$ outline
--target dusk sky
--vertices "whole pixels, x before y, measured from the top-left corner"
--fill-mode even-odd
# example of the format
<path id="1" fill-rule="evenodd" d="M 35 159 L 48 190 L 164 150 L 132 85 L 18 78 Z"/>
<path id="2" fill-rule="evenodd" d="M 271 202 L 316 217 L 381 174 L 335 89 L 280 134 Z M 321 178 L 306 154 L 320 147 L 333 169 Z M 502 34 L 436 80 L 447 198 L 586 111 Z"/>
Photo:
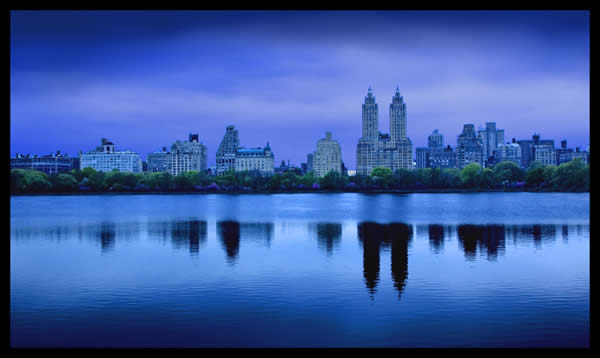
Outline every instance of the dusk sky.
<path id="1" fill-rule="evenodd" d="M 148 154 L 196 132 L 207 147 L 208 165 L 215 166 L 215 153 L 228 124 L 237 127 L 242 147 L 264 146 L 268 140 L 275 155 L 276 168 L 283 159 L 299 166 L 328 130 L 342 146 L 342 159 L 350 171 L 356 169 L 356 145 L 361 135 L 361 107 L 370 85 L 379 105 L 379 130 L 389 134 L 389 106 L 397 85 L 407 104 L 407 134 L 415 148 L 427 145 L 427 136 L 436 128 L 444 135 L 444 144 L 454 146 L 465 122 L 479 127 L 492 120 L 505 132 L 505 139 L 529 139 L 537 131 L 543 139 L 568 140 L 569 147 L 589 145 L 589 57 L 589 11 L 15 11 L 11 13 L 11 153 L 49 154 L 58 150 L 72 155 L 93 150 L 104 136 L 115 143 L 117 150 L 136 150 L 144 160 Z"/>

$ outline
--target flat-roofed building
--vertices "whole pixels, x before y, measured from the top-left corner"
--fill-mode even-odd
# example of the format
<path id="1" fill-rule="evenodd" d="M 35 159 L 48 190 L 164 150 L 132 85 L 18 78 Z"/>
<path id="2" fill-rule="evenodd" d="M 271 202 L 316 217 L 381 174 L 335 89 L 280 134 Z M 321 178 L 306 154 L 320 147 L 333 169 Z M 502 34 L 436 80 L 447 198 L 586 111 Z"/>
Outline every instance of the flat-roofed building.
<path id="1" fill-rule="evenodd" d="M 35 170 L 43 172 L 48 175 L 68 172 L 74 169 L 78 170 L 80 165 L 78 157 L 69 157 L 66 153 L 62 156 L 58 150 L 55 154 L 40 156 L 21 155 L 17 153 L 15 157 L 10 159 L 10 165 L 11 169 L 20 169 Z"/>
<path id="2" fill-rule="evenodd" d="M 95 148 L 97 149 L 81 155 L 80 168 L 83 169 L 87 167 L 90 167 L 98 171 L 107 172 L 117 169 L 122 172 L 142 173 L 142 162 L 138 153 L 130 151 L 115 151 L 115 144 L 102 137 L 101 146 Z"/>

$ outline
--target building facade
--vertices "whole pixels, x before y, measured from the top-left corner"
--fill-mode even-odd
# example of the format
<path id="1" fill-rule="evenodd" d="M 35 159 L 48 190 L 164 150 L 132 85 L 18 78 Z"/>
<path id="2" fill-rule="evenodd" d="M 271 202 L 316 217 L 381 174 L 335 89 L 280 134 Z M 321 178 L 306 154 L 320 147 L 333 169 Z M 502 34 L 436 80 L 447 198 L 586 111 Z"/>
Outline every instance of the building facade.
<path id="1" fill-rule="evenodd" d="M 431 152 L 432 148 L 426 147 L 417 147 L 415 150 L 416 164 L 416 168 L 420 169 L 427 168 L 427 154 Z"/>
<path id="2" fill-rule="evenodd" d="M 235 161 L 238 150 L 240 148 L 238 131 L 231 125 L 226 127 L 226 133 L 220 144 L 216 154 L 216 175 L 222 175 L 230 170 L 235 170 Z"/>
<path id="3" fill-rule="evenodd" d="M 534 134 L 531 140 L 519 140 L 515 141 L 521 146 L 521 152 L 522 156 L 521 167 L 527 169 L 534 160 L 533 145 L 549 145 L 554 149 L 554 140 L 544 140 L 540 139 L 540 134 Z"/>
<path id="4" fill-rule="evenodd" d="M 249 149 L 243 148 L 238 148 L 234 163 L 234 167 L 235 171 L 251 171 L 258 172 L 262 175 L 269 176 L 274 174 L 274 155 L 270 147 L 268 141 L 266 147 L 250 148 Z"/>
<path id="5" fill-rule="evenodd" d="M 73 169 L 79 170 L 80 164 L 80 159 L 77 157 L 70 157 L 66 154 L 62 155 L 59 150 L 54 154 L 39 156 L 22 155 L 17 153 L 15 157 L 10 159 L 10 169 L 21 169 L 34 170 L 46 173 L 47 175 L 63 173 L 67 173 Z"/>
<path id="6" fill-rule="evenodd" d="M 166 147 L 163 147 L 162 151 L 158 152 L 148 153 L 147 158 L 147 172 L 167 172 L 167 159 L 169 152 L 167 152 Z"/>
<path id="7" fill-rule="evenodd" d="M 206 171 L 206 165 L 207 159 L 206 148 L 203 144 L 198 142 L 198 134 L 190 134 L 187 142 L 177 140 L 171 147 L 171 151 L 167 155 L 167 172 L 174 176 L 186 171 L 193 171 L 202 172 Z"/>
<path id="8" fill-rule="evenodd" d="M 342 174 L 341 148 L 338 142 L 332 139 L 332 132 L 326 132 L 326 136 L 317 142 L 317 148 L 313 156 L 313 168 L 317 177 L 324 177 L 330 170 Z"/>
<path id="9" fill-rule="evenodd" d="M 443 135 L 437 130 L 433 130 L 432 134 L 428 136 L 428 147 L 420 147 L 415 149 L 415 162 L 416 168 L 429 168 L 428 163 L 428 157 L 432 152 L 437 151 L 445 151 L 446 149 L 443 144 Z M 444 157 L 443 153 L 440 158 Z"/>
<path id="10" fill-rule="evenodd" d="M 532 147 L 532 152 L 533 160 L 541 164 L 546 165 L 556 165 L 556 153 L 553 145 L 545 144 L 533 144 Z"/>
<path id="11" fill-rule="evenodd" d="M 571 148 L 567 148 L 567 141 L 562 139 L 561 144 L 561 148 L 555 149 L 556 155 L 556 166 L 571 161 L 576 158 L 581 159 L 584 163 L 589 164 L 589 144 L 587 147 L 588 150 L 584 151 L 580 151 L 579 146 L 574 150 Z"/>
<path id="12" fill-rule="evenodd" d="M 426 154 L 426 168 L 438 168 L 442 169 L 453 168 L 457 168 L 457 156 L 455 151 L 449 146 L 445 148 L 437 148 L 431 151 Z"/>
<path id="13" fill-rule="evenodd" d="M 371 88 L 369 88 L 364 104 L 362 104 L 362 135 L 357 145 L 357 175 L 369 175 L 375 167 L 385 167 L 394 171 L 401 168 L 408 169 L 413 169 L 412 143 L 406 135 L 407 121 L 407 116 L 406 105 L 397 87 L 390 106 L 390 134 L 383 134 L 378 131 L 378 106 L 373 95 Z"/>
<path id="14" fill-rule="evenodd" d="M 488 159 L 494 155 L 494 151 L 497 149 L 498 145 L 504 143 L 504 130 L 496 128 L 496 122 L 486 122 L 485 127 L 478 130 L 478 135 L 481 139 L 483 152 L 484 164 Z"/>
<path id="15" fill-rule="evenodd" d="M 314 171 L 314 157 L 313 153 L 311 153 L 307 155 L 307 172 L 312 171 Z"/>
<path id="16" fill-rule="evenodd" d="M 443 148 L 444 146 L 443 135 L 439 133 L 439 132 L 436 128 L 429 137 L 428 135 L 428 147 L 431 148 Z"/>
<path id="17" fill-rule="evenodd" d="M 522 161 L 522 157 L 521 146 L 519 145 L 513 140 L 513 143 L 499 144 L 494 156 L 497 157 L 497 162 L 508 161 L 513 162 L 520 167 Z"/>
<path id="18" fill-rule="evenodd" d="M 139 155 L 137 153 L 130 151 L 115 151 L 115 145 L 103 137 L 101 141 L 101 146 L 96 147 L 96 150 L 81 155 L 80 166 L 81 170 L 87 167 L 90 167 L 98 171 L 107 172 L 116 169 L 122 172 L 142 173 L 142 162 Z"/>
<path id="19" fill-rule="evenodd" d="M 460 134 L 457 143 L 456 151 L 457 161 L 457 167 L 461 169 L 472 163 L 476 163 L 483 167 L 483 160 L 484 156 L 483 149 L 483 144 L 481 138 L 475 134 L 474 124 L 465 124 L 463 130 L 462 134 Z"/>

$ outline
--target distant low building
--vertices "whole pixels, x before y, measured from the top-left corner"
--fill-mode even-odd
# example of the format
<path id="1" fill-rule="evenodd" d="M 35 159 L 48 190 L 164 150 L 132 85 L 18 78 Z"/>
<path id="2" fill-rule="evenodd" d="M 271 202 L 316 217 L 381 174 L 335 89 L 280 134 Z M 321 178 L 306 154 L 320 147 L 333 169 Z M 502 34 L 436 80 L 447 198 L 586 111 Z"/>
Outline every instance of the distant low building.
<path id="1" fill-rule="evenodd" d="M 314 157 L 313 153 L 311 153 L 307 155 L 307 172 L 312 171 L 314 171 Z"/>
<path id="2" fill-rule="evenodd" d="M 575 151 L 575 152 L 572 153 L 572 160 L 577 159 L 577 158 L 581 159 L 584 163 L 589 164 L 589 153 L 584 151 L 580 151 L 579 147 L 577 147 Z"/>
<path id="3" fill-rule="evenodd" d="M 449 145 L 445 148 L 436 148 L 426 154 L 426 168 L 437 168 L 441 169 L 452 168 L 457 168 L 457 154 Z"/>
<path id="4" fill-rule="evenodd" d="M 256 148 L 239 148 L 234 159 L 235 171 L 257 171 L 264 175 L 274 175 L 274 155 L 267 141 L 267 146 L 263 148 L 260 147 Z"/>
<path id="5" fill-rule="evenodd" d="M 562 139 L 561 144 L 561 148 L 555 149 L 556 155 L 556 166 L 573 160 L 577 158 L 581 159 L 584 163 L 589 164 L 589 151 L 580 151 L 579 146 L 574 150 L 571 148 L 567 148 L 567 141 Z M 589 145 L 587 147 L 589 150 Z"/>
<path id="6" fill-rule="evenodd" d="M 15 157 L 10 159 L 10 165 L 11 169 L 22 169 L 35 170 L 46 173 L 47 175 L 63 173 L 69 172 L 73 169 L 79 169 L 79 157 L 69 157 L 66 153 L 63 155 L 58 151 L 54 154 L 40 156 L 22 155 L 17 153 Z"/>
<path id="7" fill-rule="evenodd" d="M 103 137 L 101 141 L 101 146 L 95 148 L 97 149 L 81 155 L 81 169 L 90 167 L 98 171 L 107 172 L 117 169 L 122 172 L 142 173 L 142 162 L 139 155 L 137 153 L 130 151 L 115 151 L 115 145 Z"/>

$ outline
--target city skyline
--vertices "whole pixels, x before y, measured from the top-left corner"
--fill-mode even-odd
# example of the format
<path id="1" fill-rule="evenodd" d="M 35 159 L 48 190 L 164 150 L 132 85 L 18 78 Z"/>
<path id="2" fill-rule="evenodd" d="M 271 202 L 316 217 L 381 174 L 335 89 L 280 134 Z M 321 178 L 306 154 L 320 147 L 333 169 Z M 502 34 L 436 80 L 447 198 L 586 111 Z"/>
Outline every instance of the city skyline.
<path id="1" fill-rule="evenodd" d="M 443 135 L 445 143 L 454 146 L 464 124 L 473 123 L 476 129 L 492 121 L 505 130 L 504 142 L 530 138 L 535 132 L 557 143 L 566 138 L 572 148 L 589 146 L 589 11 L 385 11 L 194 12 L 168 11 L 12 11 L 11 20 L 11 157 L 18 153 L 46 154 L 60 150 L 71 155 L 91 150 L 100 137 L 110 138 L 122 150 L 133 150 L 144 158 L 190 133 L 199 133 L 199 139 L 207 148 L 207 166 L 215 166 L 215 156 L 226 125 L 234 125 L 249 146 L 262 145 L 268 140 L 275 154 L 275 164 L 286 159 L 299 166 L 326 130 L 335 133 L 341 147 L 343 160 L 349 170 L 356 170 L 356 144 L 361 135 L 361 103 L 370 85 L 379 105 L 380 131 L 384 133 L 395 87 L 399 87 L 407 105 L 407 134 L 415 147 L 427 147 L 427 138 L 435 128 Z"/>

